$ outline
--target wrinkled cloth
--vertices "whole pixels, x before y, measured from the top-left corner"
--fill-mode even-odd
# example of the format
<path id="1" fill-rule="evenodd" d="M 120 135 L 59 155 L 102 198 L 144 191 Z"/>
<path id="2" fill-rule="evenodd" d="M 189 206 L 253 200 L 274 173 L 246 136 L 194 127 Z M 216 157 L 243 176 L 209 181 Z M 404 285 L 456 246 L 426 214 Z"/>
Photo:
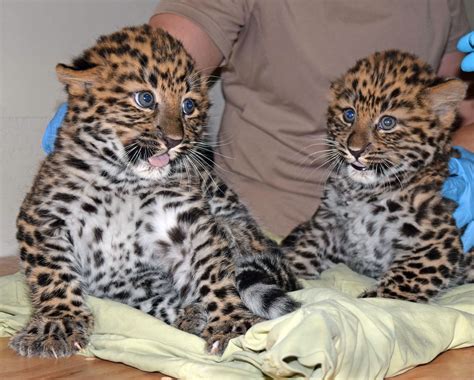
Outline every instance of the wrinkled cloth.
<path id="1" fill-rule="evenodd" d="M 449 169 L 451 176 L 447 178 L 443 186 L 442 191 L 443 196 L 456 202 L 458 206 L 453 214 L 457 227 L 461 229 L 465 228 L 461 238 L 464 251 L 467 252 L 474 247 L 474 153 L 471 152 L 461 147 L 453 147 L 460 152 L 460 158 L 451 158 L 449 162 Z"/>
<path id="2" fill-rule="evenodd" d="M 465 35 L 458 41 L 457 48 L 460 52 L 468 53 L 463 59 L 461 63 L 461 69 L 466 72 L 470 72 L 474 71 L 474 31 L 472 31 Z"/>
<path id="3" fill-rule="evenodd" d="M 157 371 L 183 379 L 258 379 L 269 378 L 354 379 L 378 379 L 399 374 L 417 365 L 428 362 L 445 350 L 474 345 L 474 285 L 464 285 L 446 292 L 433 304 L 417 304 L 404 301 L 377 298 L 371 299 L 357 299 L 356 295 L 373 284 L 373 280 L 355 273 L 341 264 L 321 274 L 321 280 L 304 282 L 305 288 L 291 294 L 304 304 L 299 310 L 274 320 L 260 323 L 251 328 L 246 335 L 232 340 L 221 358 L 205 353 L 205 342 L 200 338 L 178 330 L 148 315 L 120 303 L 89 297 L 87 302 L 95 317 L 95 327 L 88 346 L 82 353 L 117 362 L 122 362 L 145 371 Z M 0 278 L 0 336 L 14 335 L 27 321 L 30 310 L 26 288 L 21 273 Z"/>

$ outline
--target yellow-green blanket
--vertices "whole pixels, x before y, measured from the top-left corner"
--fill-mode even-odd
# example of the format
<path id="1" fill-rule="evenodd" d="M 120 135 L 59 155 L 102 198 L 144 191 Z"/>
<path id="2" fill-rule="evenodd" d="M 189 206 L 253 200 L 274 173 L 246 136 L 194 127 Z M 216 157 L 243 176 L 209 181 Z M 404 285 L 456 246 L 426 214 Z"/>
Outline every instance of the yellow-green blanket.
<path id="1" fill-rule="evenodd" d="M 323 273 L 320 281 L 305 281 L 305 289 L 293 293 L 294 297 L 303 303 L 302 308 L 292 314 L 256 325 L 245 335 L 231 341 L 222 358 L 205 354 L 203 340 L 169 326 L 154 318 L 120 303 L 89 297 L 88 303 L 95 316 L 95 328 L 91 341 L 84 354 L 123 363 L 148 371 L 157 371 L 183 379 L 257 379 L 269 377 L 281 378 L 344 379 L 380 379 L 401 373 L 419 364 L 428 362 L 442 351 L 474 345 L 474 285 L 465 285 L 448 291 L 434 303 L 426 305 L 387 299 L 356 299 L 356 295 L 371 284 L 372 280 L 356 274 L 342 264 Z M 0 336 L 11 336 L 27 322 L 30 310 L 25 286 L 21 274 L 0 277 Z"/>

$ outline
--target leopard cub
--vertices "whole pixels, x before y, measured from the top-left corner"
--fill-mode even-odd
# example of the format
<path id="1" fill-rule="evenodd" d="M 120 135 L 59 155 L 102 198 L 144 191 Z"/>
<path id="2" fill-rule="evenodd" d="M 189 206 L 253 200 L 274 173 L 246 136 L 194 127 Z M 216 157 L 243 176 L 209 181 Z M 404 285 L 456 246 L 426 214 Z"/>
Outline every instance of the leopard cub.
<path id="1" fill-rule="evenodd" d="M 58 134 L 54 152 L 43 161 L 33 185 L 21 207 L 17 223 L 21 258 L 33 308 L 33 314 L 27 326 L 11 339 L 10 346 L 24 356 L 58 357 L 70 355 L 86 345 L 93 325 L 93 317 L 85 302 L 86 294 L 122 302 L 203 338 L 212 354 L 222 352 L 229 340 L 263 318 L 273 318 L 294 310 L 299 305 L 283 292 L 297 288 L 296 280 L 285 264 L 279 248 L 263 234 L 235 193 L 224 184 L 205 163 L 205 130 L 209 105 L 206 81 L 199 73 L 181 43 L 163 31 L 142 26 L 128 28 L 101 38 L 70 65 L 57 65 L 57 75 L 68 91 L 68 112 Z"/>
<path id="2" fill-rule="evenodd" d="M 472 262 L 473 252 L 463 254 L 459 231 L 452 216 L 456 204 L 442 197 L 440 190 L 449 173 L 450 137 L 455 124 L 456 109 L 465 96 L 467 86 L 458 79 L 439 79 L 429 66 L 413 55 L 397 51 L 388 51 L 374 54 L 360 61 L 331 85 L 331 98 L 327 113 L 328 143 L 335 169 L 327 183 L 321 206 L 310 220 L 295 228 L 282 244 L 295 271 L 301 276 L 312 277 L 337 263 L 344 263 L 356 271 L 378 279 L 377 285 L 363 293 L 361 297 L 375 296 L 416 301 L 427 301 L 445 288 L 473 279 Z"/>

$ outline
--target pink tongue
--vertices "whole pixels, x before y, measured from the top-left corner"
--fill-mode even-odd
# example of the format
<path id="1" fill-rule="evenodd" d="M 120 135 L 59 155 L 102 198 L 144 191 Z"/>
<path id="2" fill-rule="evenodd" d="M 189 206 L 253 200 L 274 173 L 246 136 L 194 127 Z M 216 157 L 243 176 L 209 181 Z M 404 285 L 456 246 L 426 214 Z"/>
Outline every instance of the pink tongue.
<path id="1" fill-rule="evenodd" d="M 361 163 L 357 161 L 356 161 L 352 163 L 352 165 L 357 166 L 359 168 L 366 168 L 364 167 L 366 166 Z"/>
<path id="2" fill-rule="evenodd" d="M 160 168 L 166 166 L 169 162 L 170 158 L 168 154 L 166 152 L 165 154 L 157 155 L 150 157 L 148 159 L 149 164 L 155 167 L 159 167 Z"/>

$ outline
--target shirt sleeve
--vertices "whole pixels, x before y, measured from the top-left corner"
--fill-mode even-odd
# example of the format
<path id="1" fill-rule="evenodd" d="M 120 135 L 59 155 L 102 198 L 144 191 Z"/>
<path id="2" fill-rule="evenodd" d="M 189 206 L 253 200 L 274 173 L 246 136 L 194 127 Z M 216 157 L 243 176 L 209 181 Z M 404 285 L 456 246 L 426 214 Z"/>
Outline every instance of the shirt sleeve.
<path id="1" fill-rule="evenodd" d="M 209 36 L 220 50 L 224 57 L 224 63 L 228 62 L 234 44 L 243 26 L 245 25 L 250 13 L 250 6 L 246 0 L 161 0 L 154 13 L 154 15 L 168 13 L 179 15 L 187 18 L 200 26 Z"/>
<path id="2" fill-rule="evenodd" d="M 451 18 L 450 30 L 446 47 L 445 53 L 448 53 L 456 51 L 456 46 L 459 39 L 470 30 L 470 26 L 467 17 L 466 11 L 463 0 L 448 0 L 448 4 Z"/>

